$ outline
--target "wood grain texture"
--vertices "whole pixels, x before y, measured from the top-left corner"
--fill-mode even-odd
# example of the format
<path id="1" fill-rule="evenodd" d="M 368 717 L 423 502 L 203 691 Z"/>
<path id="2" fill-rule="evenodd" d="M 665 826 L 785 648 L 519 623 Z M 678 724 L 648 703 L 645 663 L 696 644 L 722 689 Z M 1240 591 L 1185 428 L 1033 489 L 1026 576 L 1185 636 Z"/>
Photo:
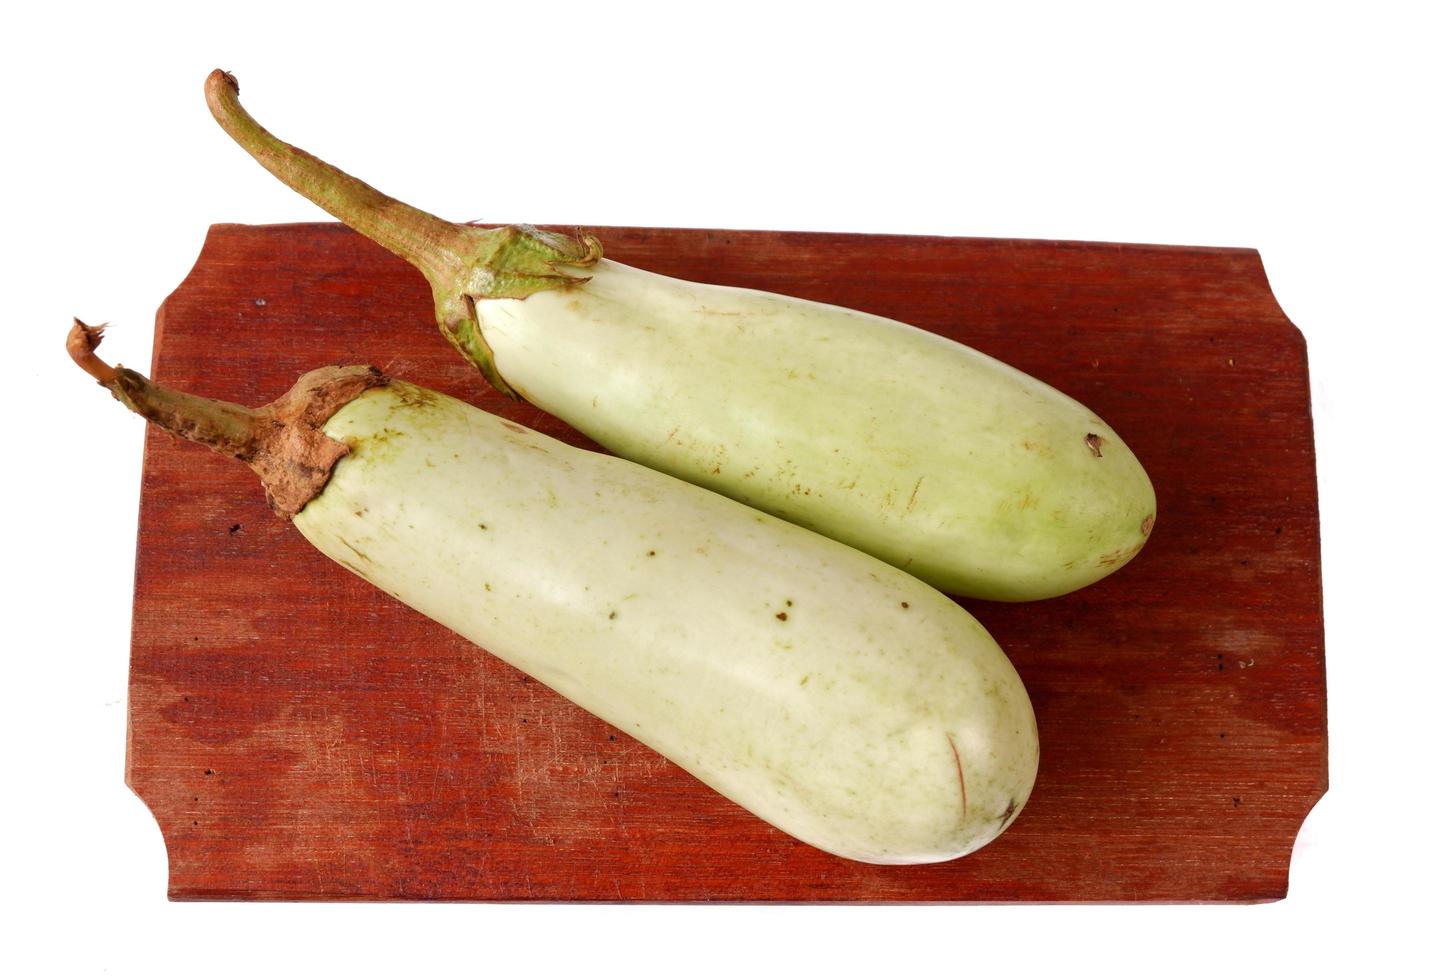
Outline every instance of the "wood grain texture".
<path id="1" fill-rule="evenodd" d="M 1292 846 L 1303 817 L 1326 789 L 1326 718 L 1318 520 L 1305 344 L 1272 297 L 1257 253 L 1244 250 L 828 234 L 597 228 L 611 258 L 685 278 L 775 290 L 888 315 L 952 337 L 1011 363 L 1088 404 L 1128 440 L 1157 486 L 1160 519 L 1144 554 L 1111 578 L 1066 598 L 1021 605 L 966 602 L 1013 658 L 1036 705 L 1043 755 L 1036 789 L 1017 824 L 985 850 L 949 864 L 896 868 L 851 863 L 801 845 L 723 799 L 656 754 L 330 563 L 269 510 L 247 469 L 153 431 L 147 436 L 139 529 L 126 780 L 155 813 L 168 847 L 172 898 L 922 902 L 1266 901 L 1285 895 Z M 203 394 L 256 405 L 283 392 L 302 371 L 328 363 L 371 363 L 581 446 L 590 443 L 538 409 L 498 397 L 437 335 L 424 280 L 399 260 L 339 225 L 214 226 L 194 270 L 159 312 L 152 375 Z"/>

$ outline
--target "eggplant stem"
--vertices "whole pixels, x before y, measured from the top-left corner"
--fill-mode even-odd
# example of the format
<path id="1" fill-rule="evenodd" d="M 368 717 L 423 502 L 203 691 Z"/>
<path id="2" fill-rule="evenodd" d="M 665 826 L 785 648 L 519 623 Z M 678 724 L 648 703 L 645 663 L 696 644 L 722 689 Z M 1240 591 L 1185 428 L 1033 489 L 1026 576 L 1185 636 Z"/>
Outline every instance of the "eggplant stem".
<path id="1" fill-rule="evenodd" d="M 67 338 L 67 350 L 73 361 L 103 386 L 109 386 L 119 377 L 116 368 L 107 364 L 95 354 L 95 349 L 100 343 L 107 325 L 90 326 L 75 318 L 70 333 Z"/>
<path id="2" fill-rule="evenodd" d="M 254 457 L 262 423 L 256 411 L 231 403 L 205 398 L 158 385 L 136 372 L 119 365 L 109 365 L 94 352 L 103 337 L 104 327 L 93 327 L 75 319 L 67 339 L 67 350 L 74 361 L 128 408 L 173 434 L 205 445 L 224 455 L 244 461 Z"/>
<path id="3" fill-rule="evenodd" d="M 208 106 L 220 126 L 270 173 L 345 223 L 417 267 L 432 286 L 437 324 L 448 341 L 505 395 L 518 397 L 499 372 L 478 318 L 474 303 L 486 299 L 523 299 L 537 292 L 580 285 L 589 278 L 570 271 L 594 265 L 603 255 L 597 238 L 582 233 L 577 238 L 524 225 L 485 228 L 449 222 L 396 200 L 331 165 L 273 136 L 239 105 L 239 86 L 234 76 L 218 69 L 208 77 L 205 87 Z"/>
<path id="4" fill-rule="evenodd" d="M 239 84 L 233 75 L 217 68 L 205 81 L 205 95 L 211 114 L 229 136 L 278 179 L 349 226 L 421 269 L 430 278 L 456 270 L 456 255 L 465 246 L 459 226 L 397 200 L 312 155 L 276 137 L 256 121 L 239 103 Z"/>
<path id="5" fill-rule="evenodd" d="M 337 367 L 320 369 L 303 375 L 286 395 L 257 409 L 170 389 L 120 365 L 109 365 L 94 352 L 103 337 L 104 327 L 92 327 L 76 319 L 67 337 L 67 351 L 78 366 L 105 387 L 125 406 L 173 435 L 204 445 L 222 455 L 247 463 L 261 479 L 272 507 L 280 516 L 292 517 L 323 489 L 336 463 L 349 451 L 347 446 L 325 435 L 321 428 L 337 410 L 369 388 L 386 383 L 386 377 L 371 367 Z"/>

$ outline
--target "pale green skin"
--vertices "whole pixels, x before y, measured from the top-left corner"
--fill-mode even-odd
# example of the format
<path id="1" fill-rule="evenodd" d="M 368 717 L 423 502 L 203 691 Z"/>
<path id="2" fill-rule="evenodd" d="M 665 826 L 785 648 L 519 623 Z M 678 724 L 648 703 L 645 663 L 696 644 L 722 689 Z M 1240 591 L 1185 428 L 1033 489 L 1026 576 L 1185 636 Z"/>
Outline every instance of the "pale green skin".
<path id="1" fill-rule="evenodd" d="M 1155 496 L 1147 474 L 1119 436 L 1084 406 L 1020 371 L 945 338 L 882 317 L 759 291 L 690 283 L 603 260 L 579 272 L 591 280 L 518 299 L 477 299 L 477 319 L 499 374 L 514 390 L 620 455 L 711 489 L 859 548 L 954 594 L 1000 600 L 1031 600 L 1060 595 L 1090 584 L 1127 562 L 1143 545 L 1155 518 Z M 1086 436 L 1099 436 L 1097 457 Z"/>
<path id="2" fill-rule="evenodd" d="M 628 461 L 580 450 L 443 396 L 395 381 L 361 395 L 334 414 L 324 432 L 351 447 L 322 491 L 293 520 L 317 548 L 403 602 L 461 634 L 664 755 L 725 796 L 797 839 L 847 859 L 888 864 L 943 861 L 969 853 L 997 837 L 1025 804 L 1037 771 L 1038 743 L 1033 710 L 1016 671 L 981 625 L 950 599 L 902 571 L 824 537 Z"/>
<path id="3" fill-rule="evenodd" d="M 429 280 L 442 333 L 501 392 L 520 394 L 625 457 L 722 493 L 859 548 L 954 594 L 1000 600 L 1045 599 L 1086 586 L 1126 563 L 1143 545 L 1155 521 L 1155 496 L 1145 472 L 1121 439 L 1088 409 L 1052 388 L 977 351 L 893 320 L 774 294 L 684 282 L 601 259 L 602 243 L 518 225 L 490 229 L 454 224 L 402 203 L 270 134 L 240 106 L 236 79 L 218 70 L 207 81 L 207 103 L 220 125 L 263 166 L 292 188 L 416 266 Z"/>

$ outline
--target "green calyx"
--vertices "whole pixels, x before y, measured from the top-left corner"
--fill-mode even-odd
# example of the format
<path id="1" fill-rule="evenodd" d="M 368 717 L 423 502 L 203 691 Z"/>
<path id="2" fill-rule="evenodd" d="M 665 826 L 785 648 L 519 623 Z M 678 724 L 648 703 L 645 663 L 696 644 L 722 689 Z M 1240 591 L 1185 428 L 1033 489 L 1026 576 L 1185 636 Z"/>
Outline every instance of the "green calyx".
<path id="1" fill-rule="evenodd" d="M 488 382 L 508 397 L 519 397 L 496 368 L 494 356 L 484 337 L 476 310 L 477 299 L 524 299 L 537 292 L 581 284 L 589 279 L 564 269 L 592 266 L 602 255 L 601 245 L 592 235 L 577 239 L 525 225 L 484 228 L 453 224 L 457 234 L 448 265 L 431 270 L 415 262 L 431 282 L 438 325 L 450 343 L 479 369 Z"/>
<path id="2" fill-rule="evenodd" d="M 573 237 L 524 225 L 484 228 L 449 222 L 396 200 L 327 163 L 275 137 L 256 122 L 239 104 L 239 86 L 233 76 L 217 69 L 206 80 L 206 98 L 215 119 L 230 136 L 272 174 L 346 224 L 411 263 L 427 277 L 433 292 L 438 325 L 451 344 L 476 365 L 489 382 L 511 398 L 518 395 L 500 375 L 476 314 L 476 301 L 487 299 L 523 299 L 539 291 L 577 286 L 589 278 L 566 270 L 590 267 L 603 255 L 601 245 L 593 235 Z"/>

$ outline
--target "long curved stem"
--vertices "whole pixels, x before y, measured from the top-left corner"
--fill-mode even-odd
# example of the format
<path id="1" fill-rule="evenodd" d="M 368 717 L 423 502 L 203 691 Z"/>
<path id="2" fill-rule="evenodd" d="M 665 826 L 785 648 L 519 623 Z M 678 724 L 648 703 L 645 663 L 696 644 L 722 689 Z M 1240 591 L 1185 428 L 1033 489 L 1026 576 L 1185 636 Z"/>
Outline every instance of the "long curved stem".
<path id="1" fill-rule="evenodd" d="M 580 239 L 523 225 L 487 228 L 452 223 L 393 199 L 335 167 L 273 136 L 241 107 L 237 79 L 218 68 L 208 77 L 205 88 L 208 105 L 215 119 L 236 142 L 277 178 L 356 230 L 413 264 L 426 276 L 432 288 L 437 322 L 447 340 L 505 395 L 517 396 L 499 371 L 478 319 L 475 302 L 488 299 L 523 299 L 537 292 L 580 285 L 588 279 L 570 270 L 595 264 L 603 253 L 597 238 L 583 234 Z"/>
<path id="2" fill-rule="evenodd" d="M 457 268 L 457 256 L 466 250 L 465 234 L 459 226 L 393 198 L 328 163 L 280 139 L 261 126 L 240 104 L 238 80 L 218 68 L 205 81 L 205 95 L 212 115 L 229 136 L 278 179 L 343 222 L 419 268 L 431 280 Z"/>

